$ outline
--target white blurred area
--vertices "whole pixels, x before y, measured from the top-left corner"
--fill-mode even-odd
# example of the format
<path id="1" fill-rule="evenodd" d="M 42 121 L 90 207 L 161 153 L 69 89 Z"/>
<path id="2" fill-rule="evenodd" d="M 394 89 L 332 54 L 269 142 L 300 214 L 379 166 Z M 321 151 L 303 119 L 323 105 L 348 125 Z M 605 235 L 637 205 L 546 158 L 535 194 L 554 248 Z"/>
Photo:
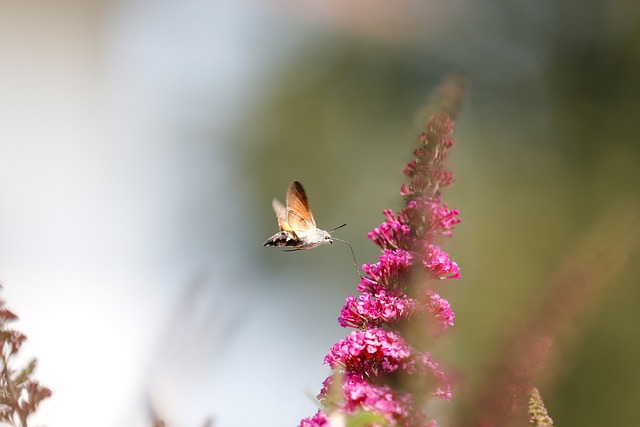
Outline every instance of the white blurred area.
<path id="1" fill-rule="evenodd" d="M 30 338 L 22 353 L 40 359 L 36 377 L 55 392 L 41 407 L 32 424 L 53 427 L 150 426 L 152 410 L 170 426 L 201 426 L 209 416 L 217 426 L 293 425 L 316 410 L 305 389 L 315 394 L 328 370 L 320 364 L 330 341 L 318 340 L 318 324 L 324 322 L 322 308 L 278 308 L 278 304 L 289 306 L 274 283 L 267 283 L 260 273 L 246 268 L 247 256 L 242 245 L 253 238 L 250 228 L 232 224 L 251 221 L 241 202 L 250 196 L 230 157 L 231 134 L 280 61 L 295 45 L 292 27 L 285 37 L 277 18 L 259 4 L 230 1 L 175 1 L 87 2 L 83 0 L 3 2 L 0 19 L 0 280 L 4 287 L 1 295 L 21 318 L 15 326 Z M 320 300 L 314 295 L 297 294 L 288 298 Z"/>

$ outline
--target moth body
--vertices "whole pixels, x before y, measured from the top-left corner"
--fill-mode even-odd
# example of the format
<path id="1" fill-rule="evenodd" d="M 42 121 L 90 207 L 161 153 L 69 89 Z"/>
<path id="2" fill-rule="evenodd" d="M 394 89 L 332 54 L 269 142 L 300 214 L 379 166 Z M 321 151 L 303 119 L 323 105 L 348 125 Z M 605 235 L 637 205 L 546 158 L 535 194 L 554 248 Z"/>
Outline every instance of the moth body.
<path id="1" fill-rule="evenodd" d="M 289 231 L 281 231 L 275 234 L 264 242 L 263 246 L 289 247 L 295 249 L 302 250 L 311 249 L 324 244 L 332 244 L 333 240 L 329 233 L 320 229 L 316 229 L 315 233 L 307 235 L 304 239 L 300 239 L 293 233 Z"/>

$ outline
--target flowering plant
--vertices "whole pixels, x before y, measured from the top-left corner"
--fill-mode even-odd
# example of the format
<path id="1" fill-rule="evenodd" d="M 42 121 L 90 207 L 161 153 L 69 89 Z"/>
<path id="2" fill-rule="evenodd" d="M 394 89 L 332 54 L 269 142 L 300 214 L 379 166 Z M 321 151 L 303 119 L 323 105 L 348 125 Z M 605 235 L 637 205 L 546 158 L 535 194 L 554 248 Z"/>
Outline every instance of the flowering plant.
<path id="1" fill-rule="evenodd" d="M 28 427 L 28 417 L 34 414 L 42 401 L 51 395 L 51 391 L 31 377 L 36 367 L 36 360 L 34 359 L 28 363 L 26 367 L 17 370 L 13 362 L 26 338 L 24 334 L 6 326 L 18 318 L 13 312 L 6 308 L 4 300 L 0 298 L 0 422 L 17 427 Z"/>
<path id="2" fill-rule="evenodd" d="M 422 390 L 429 388 L 428 393 L 448 401 L 451 397 L 451 387 L 444 373 L 428 351 L 421 351 L 402 336 L 409 335 L 407 328 L 418 320 L 426 330 L 435 325 L 436 333 L 453 325 L 455 316 L 448 302 L 428 285 L 435 280 L 460 279 L 460 268 L 437 243 L 437 236 L 450 236 L 453 228 L 460 221 L 458 209 L 451 209 L 441 201 L 440 189 L 454 182 L 452 174 L 444 168 L 443 163 L 453 142 L 451 136 L 454 124 L 447 114 L 439 113 L 430 117 L 420 138 L 420 145 L 414 152 L 415 157 L 403 171 L 410 181 L 402 184 L 400 192 L 406 203 L 404 208 L 394 214 L 391 210 L 384 210 L 385 221 L 366 235 L 383 250 L 377 263 L 362 265 L 363 274 L 357 288 L 360 295 L 348 297 L 338 319 L 339 325 L 356 329 L 332 347 L 324 360 L 335 372 L 326 379 L 318 397 L 323 406 L 313 417 L 302 420 L 300 427 L 325 426 L 334 424 L 329 420 L 368 415 L 359 425 L 414 426 L 435 426 L 436 422 L 430 419 L 422 412 L 418 400 L 420 396 L 407 386 L 409 377 Z"/>

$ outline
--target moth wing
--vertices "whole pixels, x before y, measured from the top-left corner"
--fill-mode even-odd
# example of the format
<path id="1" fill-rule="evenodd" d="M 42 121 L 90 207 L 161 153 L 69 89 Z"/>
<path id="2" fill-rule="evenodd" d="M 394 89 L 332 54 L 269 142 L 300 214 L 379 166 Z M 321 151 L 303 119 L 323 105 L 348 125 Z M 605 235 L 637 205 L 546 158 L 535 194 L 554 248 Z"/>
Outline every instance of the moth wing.
<path id="1" fill-rule="evenodd" d="M 317 226 L 312 214 L 306 193 L 300 182 L 296 181 L 293 181 L 288 190 L 286 196 L 286 201 L 287 209 L 289 213 L 288 220 L 291 221 L 291 216 L 290 212 L 293 211 L 300 217 L 315 227 Z"/>
<path id="2" fill-rule="evenodd" d="M 281 202 L 274 198 L 272 201 L 272 206 L 275 213 L 277 217 L 278 224 L 280 231 L 292 231 L 292 230 L 288 222 L 288 218 L 287 209 L 283 206 Z"/>
<path id="3" fill-rule="evenodd" d="M 315 225 L 312 224 L 304 218 L 297 212 L 289 208 L 288 213 L 288 223 L 292 230 L 298 238 L 302 238 L 308 234 L 310 230 L 315 229 Z"/>

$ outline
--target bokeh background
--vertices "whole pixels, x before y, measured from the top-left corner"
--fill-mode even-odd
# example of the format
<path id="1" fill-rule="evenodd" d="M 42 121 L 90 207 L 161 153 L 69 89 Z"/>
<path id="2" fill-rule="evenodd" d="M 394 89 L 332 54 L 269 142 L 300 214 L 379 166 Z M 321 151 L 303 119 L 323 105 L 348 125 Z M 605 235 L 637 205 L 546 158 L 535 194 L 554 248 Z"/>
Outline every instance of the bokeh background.
<path id="1" fill-rule="evenodd" d="M 277 228 L 269 200 L 282 197 L 293 178 L 305 183 L 318 224 L 326 229 L 348 222 L 338 235 L 352 243 L 360 263 L 376 261 L 377 249 L 364 235 L 382 221 L 381 210 L 400 207 L 401 172 L 416 142 L 429 94 L 452 72 L 465 77 L 469 93 L 458 118 L 450 166 L 458 180 L 444 195 L 450 206 L 461 209 L 463 221 L 446 247 L 462 268 L 463 279 L 449 286 L 457 323 L 434 350 L 459 378 L 457 412 L 469 410 L 462 402 L 491 362 L 500 359 L 502 340 L 542 295 L 553 295 L 550 278 L 602 218 L 609 214 L 612 231 L 631 238 L 618 251 L 630 259 L 570 321 L 570 345 L 559 355 L 553 378 L 542 383 L 542 394 L 558 426 L 640 425 L 640 376 L 640 298 L 637 242 L 638 224 L 630 215 L 640 194 L 640 4 L 633 1 L 365 1 L 137 0 L 127 1 L 4 1 L 0 7 L 0 278 L 3 296 L 22 319 L 17 327 L 30 337 L 24 353 L 39 358 L 38 378 L 55 392 L 39 411 L 37 422 L 51 426 L 149 426 L 154 415 L 172 426 L 201 426 L 208 417 L 218 426 L 289 426 L 316 412 L 313 398 L 329 371 L 321 362 L 329 347 L 347 333 L 335 322 L 345 297 L 354 292 L 357 281 L 347 247 L 336 245 L 288 255 L 260 246 Z M 604 233 L 601 247 L 617 243 Z M 452 412 L 438 407 L 445 422 Z"/>

